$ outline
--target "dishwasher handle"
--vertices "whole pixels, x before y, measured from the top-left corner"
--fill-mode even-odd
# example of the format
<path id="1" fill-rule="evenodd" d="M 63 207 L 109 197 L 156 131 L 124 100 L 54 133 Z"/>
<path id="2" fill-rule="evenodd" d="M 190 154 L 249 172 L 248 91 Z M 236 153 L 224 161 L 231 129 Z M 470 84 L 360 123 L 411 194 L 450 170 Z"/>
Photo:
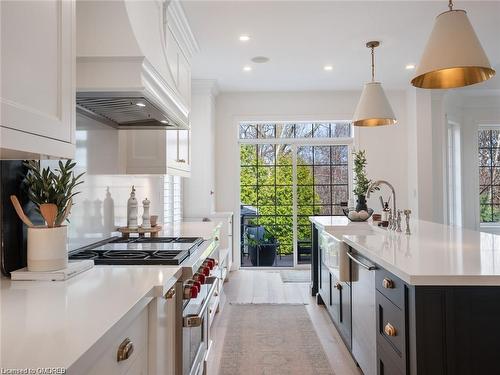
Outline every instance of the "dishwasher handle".
<path id="1" fill-rule="evenodd" d="M 372 264 L 367 264 L 361 261 L 350 252 L 347 252 L 348 257 L 354 262 L 360 266 L 364 268 L 369 271 L 375 270 L 377 269 L 376 265 Z"/>

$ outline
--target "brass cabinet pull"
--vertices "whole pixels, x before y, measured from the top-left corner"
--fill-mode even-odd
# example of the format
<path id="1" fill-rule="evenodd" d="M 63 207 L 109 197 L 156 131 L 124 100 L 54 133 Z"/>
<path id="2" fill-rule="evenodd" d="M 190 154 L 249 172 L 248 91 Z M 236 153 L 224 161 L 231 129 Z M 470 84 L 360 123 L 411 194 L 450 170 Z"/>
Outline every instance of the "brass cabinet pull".
<path id="1" fill-rule="evenodd" d="M 120 345 L 117 352 L 117 360 L 118 362 L 126 360 L 131 356 L 134 350 L 134 346 L 130 338 L 126 338 Z"/>
<path id="2" fill-rule="evenodd" d="M 397 335 L 397 331 L 395 327 L 392 324 L 388 323 L 387 323 L 384 328 L 384 333 L 389 336 L 395 336 Z"/>
<path id="3" fill-rule="evenodd" d="M 384 277 L 382 284 L 384 288 L 389 289 L 393 289 L 394 287 L 394 283 L 391 279 L 385 278 Z"/>
<path id="4" fill-rule="evenodd" d="M 186 163 L 186 160 L 184 159 L 178 159 L 177 162 L 182 163 Z"/>

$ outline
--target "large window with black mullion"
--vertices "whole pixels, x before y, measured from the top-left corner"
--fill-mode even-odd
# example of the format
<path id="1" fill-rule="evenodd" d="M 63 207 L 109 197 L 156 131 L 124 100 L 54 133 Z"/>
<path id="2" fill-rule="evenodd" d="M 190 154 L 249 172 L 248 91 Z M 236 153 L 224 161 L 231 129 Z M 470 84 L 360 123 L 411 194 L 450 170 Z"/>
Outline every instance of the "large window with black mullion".
<path id="1" fill-rule="evenodd" d="M 298 146 L 297 151 L 297 209 L 298 241 L 310 241 L 311 237 L 311 226 L 308 217 L 312 215 L 342 215 L 341 202 L 347 202 L 349 194 L 348 189 L 348 145 L 332 145 L 330 146 Z"/>
<path id="2" fill-rule="evenodd" d="M 480 128 L 478 135 L 479 157 L 479 189 L 480 211 L 480 223 L 495 223 L 500 221 L 500 127 Z"/>

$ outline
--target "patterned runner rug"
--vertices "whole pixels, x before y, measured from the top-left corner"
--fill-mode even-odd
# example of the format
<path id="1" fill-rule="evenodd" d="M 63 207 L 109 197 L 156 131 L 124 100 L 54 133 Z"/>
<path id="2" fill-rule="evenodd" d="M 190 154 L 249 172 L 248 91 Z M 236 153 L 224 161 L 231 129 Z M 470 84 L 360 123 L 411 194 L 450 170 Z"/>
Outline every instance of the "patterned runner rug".
<path id="1" fill-rule="evenodd" d="M 263 375 L 330 375 L 334 374 L 304 305 L 274 304 L 230 304 L 229 308 L 227 333 L 225 337 L 221 362 L 220 375 L 254 374 Z"/>

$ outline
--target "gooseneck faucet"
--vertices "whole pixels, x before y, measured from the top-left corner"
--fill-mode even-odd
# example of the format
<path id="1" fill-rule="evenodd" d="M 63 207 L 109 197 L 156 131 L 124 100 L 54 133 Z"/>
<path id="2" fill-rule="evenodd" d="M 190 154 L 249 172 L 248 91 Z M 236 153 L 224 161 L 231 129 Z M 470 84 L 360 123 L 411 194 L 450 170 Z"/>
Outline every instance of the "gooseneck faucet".
<path id="1" fill-rule="evenodd" d="M 397 214 L 396 197 L 396 195 L 394 187 L 388 182 L 384 180 L 377 180 L 370 183 L 370 184 L 367 189 L 366 196 L 366 198 L 369 198 L 372 190 L 380 186 L 381 185 L 385 185 L 389 187 L 391 191 L 393 207 L 392 214 L 392 223 L 390 223 L 390 229 L 396 229 L 394 224 L 396 221 L 395 219 Z"/>

